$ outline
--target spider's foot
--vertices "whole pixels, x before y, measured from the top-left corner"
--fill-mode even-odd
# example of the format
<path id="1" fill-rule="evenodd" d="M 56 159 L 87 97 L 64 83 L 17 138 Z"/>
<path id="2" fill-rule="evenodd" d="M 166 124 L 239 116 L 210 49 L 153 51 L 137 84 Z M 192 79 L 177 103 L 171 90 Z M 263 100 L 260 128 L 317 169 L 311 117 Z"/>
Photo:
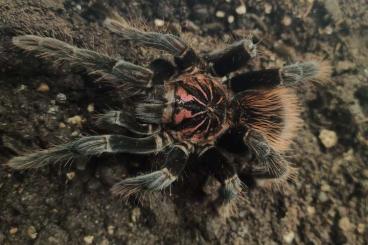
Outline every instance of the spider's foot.
<path id="1" fill-rule="evenodd" d="M 269 189 L 273 191 L 277 191 L 282 192 L 286 190 L 288 186 L 289 182 L 295 182 L 295 181 L 297 177 L 297 169 L 289 165 L 287 165 L 283 171 L 280 171 L 276 173 L 275 170 L 270 169 L 268 170 L 268 174 L 263 174 L 263 178 L 259 177 L 256 177 L 255 180 L 256 185 L 260 187 L 265 189 Z"/>
<path id="2" fill-rule="evenodd" d="M 238 207 L 238 203 L 243 200 L 244 200 L 244 191 L 245 187 L 243 183 L 239 178 L 237 175 L 235 175 L 231 177 L 225 180 L 225 181 L 219 190 L 219 196 L 215 202 L 216 207 L 219 215 L 225 218 L 229 217 L 237 213 Z"/>
<path id="3" fill-rule="evenodd" d="M 285 85 L 292 85 L 299 82 L 307 81 L 311 81 L 319 83 L 323 83 L 329 81 L 332 71 L 332 69 L 329 63 L 325 61 L 307 61 L 309 62 L 298 63 L 286 66 L 281 69 L 281 76 L 283 81 Z"/>
<path id="4" fill-rule="evenodd" d="M 131 196 L 138 194 L 138 195 L 143 194 L 150 192 L 162 191 L 173 183 L 178 177 L 174 175 L 165 167 L 164 169 L 147 174 L 125 179 L 114 185 L 111 190 L 113 194 L 118 196 L 127 201 Z"/>

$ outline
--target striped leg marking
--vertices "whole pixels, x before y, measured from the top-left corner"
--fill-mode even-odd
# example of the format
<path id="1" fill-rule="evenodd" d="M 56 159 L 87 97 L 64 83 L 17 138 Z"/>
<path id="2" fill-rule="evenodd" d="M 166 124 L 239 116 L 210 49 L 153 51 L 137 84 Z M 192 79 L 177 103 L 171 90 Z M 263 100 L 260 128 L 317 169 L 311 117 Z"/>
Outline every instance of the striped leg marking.
<path id="1" fill-rule="evenodd" d="M 119 196 L 123 199 L 127 200 L 131 196 L 137 194 L 143 194 L 149 192 L 154 192 L 161 191 L 170 186 L 178 177 L 185 167 L 186 164 L 189 157 L 189 150 L 183 145 L 174 145 L 169 149 L 167 153 L 167 157 L 165 160 L 165 167 L 160 170 L 150 173 L 130 178 L 125 179 L 114 185 L 112 189 L 113 194 Z M 158 146 L 161 143 L 157 143 Z"/>
<path id="2" fill-rule="evenodd" d="M 16 169 L 21 169 L 38 168 L 50 164 L 61 162 L 66 162 L 80 157 L 97 156 L 103 153 L 122 153 L 145 154 L 153 153 L 161 151 L 166 147 L 172 144 L 171 138 L 165 134 L 160 135 L 154 135 L 143 138 L 134 138 L 121 135 L 107 135 L 83 137 L 75 141 L 57 146 L 49 149 L 26 155 L 12 158 L 7 164 L 10 167 Z"/>

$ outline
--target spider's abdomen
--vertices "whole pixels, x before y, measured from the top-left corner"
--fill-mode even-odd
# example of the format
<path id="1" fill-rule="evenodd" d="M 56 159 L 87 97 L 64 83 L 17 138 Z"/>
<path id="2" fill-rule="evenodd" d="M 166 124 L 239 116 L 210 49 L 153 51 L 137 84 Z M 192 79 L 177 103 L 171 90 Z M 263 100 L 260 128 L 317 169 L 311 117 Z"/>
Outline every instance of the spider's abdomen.
<path id="1" fill-rule="evenodd" d="M 186 74 L 179 77 L 173 84 L 169 84 L 167 93 L 171 93 L 172 101 L 170 111 L 166 113 L 166 121 L 171 129 L 174 136 L 180 140 L 187 140 L 198 144 L 210 142 L 219 136 L 228 126 L 228 114 L 227 110 L 228 104 L 228 97 L 226 91 L 221 82 L 209 76 L 199 73 Z"/>

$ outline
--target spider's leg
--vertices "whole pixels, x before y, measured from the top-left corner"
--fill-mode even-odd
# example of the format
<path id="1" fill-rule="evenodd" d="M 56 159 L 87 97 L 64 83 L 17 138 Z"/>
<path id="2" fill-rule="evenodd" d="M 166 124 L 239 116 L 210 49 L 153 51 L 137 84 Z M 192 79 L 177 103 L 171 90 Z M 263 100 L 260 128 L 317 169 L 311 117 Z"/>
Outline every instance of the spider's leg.
<path id="1" fill-rule="evenodd" d="M 306 81 L 310 81 L 323 82 L 328 80 L 331 73 L 331 68 L 327 62 L 308 61 L 310 62 L 298 63 L 289 65 L 282 68 L 268 69 L 256 71 L 252 71 L 240 74 L 230 78 L 226 82 L 231 89 L 235 92 L 240 92 L 245 90 L 250 89 L 265 87 L 269 88 L 275 87 L 280 85 L 285 86 L 290 86 Z"/>
<path id="2" fill-rule="evenodd" d="M 228 46 L 223 49 L 217 50 L 203 55 L 204 60 L 209 63 L 209 69 L 212 74 L 216 76 L 224 76 L 246 65 L 248 61 L 256 56 L 256 45 L 249 39 L 242 39 Z"/>
<path id="3" fill-rule="evenodd" d="M 261 134 L 253 130 L 249 130 L 246 134 L 244 138 L 245 144 L 249 146 L 250 150 L 254 153 L 260 165 L 254 169 L 252 174 L 256 181 L 257 185 L 264 187 L 267 187 L 275 189 L 280 190 L 290 181 L 294 179 L 296 173 L 295 168 L 291 167 L 287 161 L 277 152 L 269 145 L 265 137 Z"/>
<path id="4" fill-rule="evenodd" d="M 152 61 L 149 66 L 154 72 L 154 76 L 153 78 L 154 84 L 159 84 L 163 85 L 164 81 L 168 80 L 177 73 L 177 68 L 173 63 L 168 60 L 161 58 L 159 58 Z"/>
<path id="5" fill-rule="evenodd" d="M 121 135 L 111 135 L 91 136 L 83 137 L 77 140 L 64 144 L 59 145 L 49 149 L 22 156 L 14 157 L 6 164 L 15 169 L 21 169 L 38 168 L 50 164 L 61 162 L 67 162 L 77 158 L 95 156 L 97 156 L 103 153 L 123 153 L 144 154 L 155 153 L 160 151 L 172 144 L 171 137 L 166 134 L 159 134 L 141 138 L 134 138 Z"/>
<path id="6" fill-rule="evenodd" d="M 182 70 L 187 68 L 197 63 L 198 63 L 199 59 L 197 55 L 194 50 L 185 43 L 180 37 L 170 34 L 165 34 L 156 32 L 148 31 L 143 31 L 131 26 L 128 22 L 121 18 L 118 20 L 107 18 L 104 23 L 107 28 L 111 31 L 117 34 L 124 40 L 132 41 L 137 44 L 162 50 L 174 55 L 175 61 L 178 68 Z"/>
<path id="7" fill-rule="evenodd" d="M 116 125 L 120 127 L 122 127 L 138 135 L 148 135 L 157 134 L 161 129 L 161 127 L 157 124 L 143 124 L 139 122 L 137 122 L 136 118 L 129 112 L 125 110 L 121 110 L 123 111 L 109 111 L 105 113 L 98 116 L 97 123 L 99 125 Z"/>
<path id="8" fill-rule="evenodd" d="M 235 211 L 236 205 L 236 200 L 241 199 L 243 194 L 244 185 L 238 176 L 234 167 L 217 148 L 212 146 L 204 149 L 200 154 L 201 159 L 206 165 L 210 167 L 210 170 L 216 178 L 220 181 L 221 185 L 219 192 L 219 197 L 217 201 L 221 212 L 224 211 L 223 215 L 227 216 L 231 213 Z"/>
<path id="9" fill-rule="evenodd" d="M 148 68 L 142 67 L 123 60 L 118 60 L 111 57 L 91 50 L 79 48 L 62 41 L 53 38 L 36 36 L 34 35 L 13 36 L 13 44 L 19 48 L 20 48 L 42 58 L 49 58 L 55 63 L 61 63 L 65 62 L 74 67 L 86 69 L 91 75 L 98 75 L 101 80 L 111 81 L 119 85 L 127 85 L 128 82 L 132 86 L 142 88 L 147 88 L 152 87 L 152 79 L 154 75 L 154 72 Z"/>
<path id="10" fill-rule="evenodd" d="M 131 195 L 138 194 L 143 194 L 147 192 L 151 192 L 160 191 L 166 188 L 176 181 L 178 177 L 185 167 L 188 159 L 191 152 L 191 146 L 184 145 L 174 145 L 168 149 L 165 161 L 165 166 L 160 170 L 150 173 L 130 178 L 125 179 L 119 182 L 112 187 L 112 192 L 116 195 L 121 197 L 124 199 L 128 199 Z"/>

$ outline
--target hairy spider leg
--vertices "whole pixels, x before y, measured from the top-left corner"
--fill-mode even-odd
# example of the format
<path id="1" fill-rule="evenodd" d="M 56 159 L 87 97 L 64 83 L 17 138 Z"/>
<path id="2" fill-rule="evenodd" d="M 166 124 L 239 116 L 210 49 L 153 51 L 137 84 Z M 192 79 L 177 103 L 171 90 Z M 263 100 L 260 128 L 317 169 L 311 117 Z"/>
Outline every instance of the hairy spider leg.
<path id="1" fill-rule="evenodd" d="M 179 37 L 172 34 L 166 34 L 157 32 L 147 31 L 143 31 L 131 26 L 128 22 L 121 18 L 118 19 L 120 20 L 107 18 L 104 23 L 107 28 L 114 33 L 118 35 L 124 40 L 132 41 L 136 44 L 140 45 L 154 48 L 168 52 L 174 56 L 175 64 L 181 71 L 196 64 L 199 62 L 199 58 L 194 50 L 190 47 Z"/>
<path id="2" fill-rule="evenodd" d="M 239 92 L 250 89 L 263 88 L 270 88 L 275 87 L 280 85 L 287 86 L 291 86 L 305 81 L 324 82 L 328 80 L 331 73 L 331 66 L 326 62 L 310 61 L 308 62 L 291 64 L 282 68 L 266 69 L 265 70 L 253 71 L 248 72 L 239 74 L 232 77 L 225 82 L 231 88 L 233 92 Z"/>
<path id="3" fill-rule="evenodd" d="M 61 162 L 67 162 L 77 158 L 95 156 L 97 156 L 103 153 L 124 153 L 143 154 L 156 153 L 161 151 L 172 144 L 172 140 L 170 136 L 164 133 L 149 136 L 142 138 L 135 138 L 122 135 L 111 135 L 91 136 L 83 137 L 69 143 L 59 145 L 46 150 L 41 151 L 22 156 L 11 158 L 7 165 L 15 169 L 21 169 L 38 168 L 50 164 Z"/>
<path id="4" fill-rule="evenodd" d="M 124 86 L 131 89 L 126 89 L 126 93 L 129 93 L 137 88 L 150 88 L 154 85 L 152 81 L 154 74 L 154 72 L 148 68 L 142 67 L 123 60 L 122 59 L 118 60 L 106 55 L 93 51 L 76 47 L 62 41 L 53 38 L 45 37 L 41 37 L 33 35 L 24 35 L 20 36 L 15 36 L 12 41 L 14 45 L 39 57 L 52 59 L 52 62 L 57 63 L 67 62 L 71 66 L 86 69 L 89 74 L 101 77 L 97 80 L 102 80 L 113 83 L 118 86 L 124 88 Z"/>
<path id="5" fill-rule="evenodd" d="M 243 190 L 245 186 L 239 178 L 234 167 L 232 163 L 228 161 L 224 155 L 219 151 L 219 149 L 213 146 L 211 146 L 203 149 L 200 154 L 200 158 L 202 162 L 206 164 L 210 169 L 210 170 L 217 180 L 221 183 L 221 187 L 219 189 L 219 196 L 216 202 L 218 205 L 219 210 L 225 211 L 224 216 L 227 216 L 236 210 L 236 201 L 242 198 Z"/>
<path id="6" fill-rule="evenodd" d="M 161 126 L 157 124 L 146 124 L 148 123 L 143 124 L 139 122 L 137 122 L 137 120 L 134 115 L 130 111 L 122 110 L 120 111 L 114 110 L 107 112 L 103 114 L 98 115 L 97 122 L 98 125 L 103 126 L 107 124 L 108 125 L 116 125 L 124 128 L 135 134 L 140 135 L 151 135 L 159 133 L 161 129 Z"/>
<path id="7" fill-rule="evenodd" d="M 178 177 L 184 169 L 188 160 L 191 150 L 192 146 L 188 144 L 177 144 L 172 146 L 167 150 L 166 155 L 164 166 L 161 170 L 155 171 L 154 172 L 130 178 L 125 179 L 119 182 L 112 187 L 112 193 L 120 197 L 125 200 L 129 199 L 130 196 L 137 194 L 143 194 L 149 192 L 154 192 L 163 190 L 169 186 L 178 179 Z"/>
<path id="8" fill-rule="evenodd" d="M 260 165 L 253 170 L 252 177 L 253 175 L 258 186 L 265 187 L 280 190 L 286 185 L 288 181 L 294 180 L 296 172 L 294 168 L 290 166 L 288 162 L 277 152 L 271 147 L 264 136 L 256 131 L 252 130 L 249 130 L 244 137 L 244 141 L 245 143 L 255 155 Z"/>
<path id="9" fill-rule="evenodd" d="M 245 66 L 249 61 L 251 59 L 255 57 L 257 53 L 256 49 L 256 45 L 253 43 L 251 39 L 243 39 L 233 43 L 222 49 L 213 51 L 202 56 L 205 61 L 210 64 L 208 68 L 210 73 L 211 73 L 215 76 L 219 76 L 221 77 L 229 74 L 234 71 L 238 70 L 240 68 Z"/>

